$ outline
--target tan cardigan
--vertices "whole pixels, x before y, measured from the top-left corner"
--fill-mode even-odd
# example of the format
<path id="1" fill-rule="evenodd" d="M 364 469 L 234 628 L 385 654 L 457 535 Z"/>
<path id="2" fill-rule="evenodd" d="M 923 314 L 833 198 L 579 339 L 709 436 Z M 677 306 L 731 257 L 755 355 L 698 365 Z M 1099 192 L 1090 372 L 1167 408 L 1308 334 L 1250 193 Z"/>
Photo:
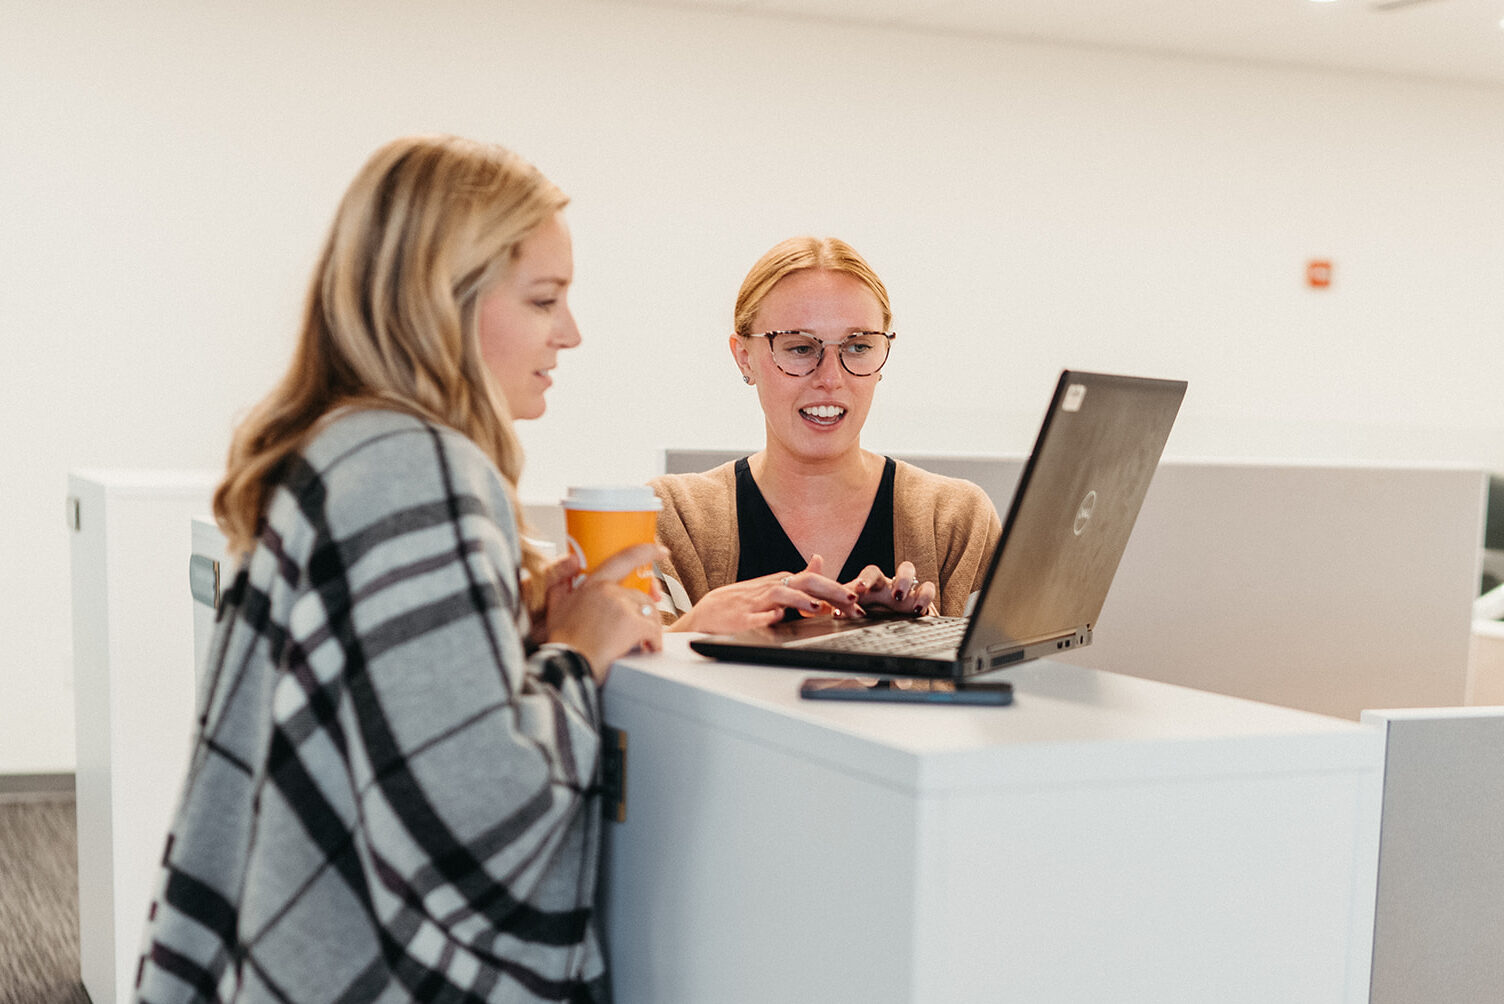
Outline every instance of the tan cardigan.
<path id="1" fill-rule="evenodd" d="M 963 615 L 969 599 L 980 586 L 1001 531 L 999 516 L 983 489 L 968 481 L 937 475 L 897 460 L 894 483 L 894 559 L 912 561 L 920 581 L 933 581 L 938 587 L 937 605 L 944 616 Z M 739 560 L 739 529 L 737 520 L 734 461 L 703 473 L 660 476 L 649 482 L 665 505 L 658 519 L 658 537 L 670 554 L 660 565 L 660 583 L 665 593 L 664 614 L 679 617 L 710 590 L 734 582 Z"/>

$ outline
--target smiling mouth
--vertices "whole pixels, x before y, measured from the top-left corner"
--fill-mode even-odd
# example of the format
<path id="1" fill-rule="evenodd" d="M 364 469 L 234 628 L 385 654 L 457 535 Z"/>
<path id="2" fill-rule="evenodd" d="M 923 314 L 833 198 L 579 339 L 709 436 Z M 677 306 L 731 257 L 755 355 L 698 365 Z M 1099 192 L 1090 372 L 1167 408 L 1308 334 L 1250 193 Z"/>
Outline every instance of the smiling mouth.
<path id="1" fill-rule="evenodd" d="M 846 409 L 835 405 L 819 405 L 799 409 L 799 414 L 806 420 L 814 424 L 826 426 L 835 425 L 843 419 L 846 413 Z"/>

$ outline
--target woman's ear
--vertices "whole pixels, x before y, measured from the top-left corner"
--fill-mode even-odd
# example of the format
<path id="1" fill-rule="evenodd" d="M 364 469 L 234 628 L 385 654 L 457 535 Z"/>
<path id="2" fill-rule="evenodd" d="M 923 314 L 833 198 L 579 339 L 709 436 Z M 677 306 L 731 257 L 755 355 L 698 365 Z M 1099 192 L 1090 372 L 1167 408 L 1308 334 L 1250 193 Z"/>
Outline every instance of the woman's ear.
<path id="1" fill-rule="evenodd" d="M 750 385 L 755 382 L 751 372 L 750 356 L 745 339 L 734 334 L 729 337 L 729 347 L 735 362 L 742 375 L 744 382 Z"/>

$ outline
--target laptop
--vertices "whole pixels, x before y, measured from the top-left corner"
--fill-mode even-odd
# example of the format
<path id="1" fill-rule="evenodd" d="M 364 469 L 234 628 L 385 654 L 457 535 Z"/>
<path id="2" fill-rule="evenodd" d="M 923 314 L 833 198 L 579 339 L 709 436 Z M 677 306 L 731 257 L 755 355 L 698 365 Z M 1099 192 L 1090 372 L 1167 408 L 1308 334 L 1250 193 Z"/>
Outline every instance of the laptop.
<path id="1" fill-rule="evenodd" d="M 1186 382 L 1067 370 L 1061 373 L 1033 450 L 1020 475 L 982 588 L 969 617 L 803 618 L 729 635 L 706 635 L 690 640 L 692 650 L 720 660 L 874 675 L 957 679 L 1087 646 L 1185 393 Z"/>

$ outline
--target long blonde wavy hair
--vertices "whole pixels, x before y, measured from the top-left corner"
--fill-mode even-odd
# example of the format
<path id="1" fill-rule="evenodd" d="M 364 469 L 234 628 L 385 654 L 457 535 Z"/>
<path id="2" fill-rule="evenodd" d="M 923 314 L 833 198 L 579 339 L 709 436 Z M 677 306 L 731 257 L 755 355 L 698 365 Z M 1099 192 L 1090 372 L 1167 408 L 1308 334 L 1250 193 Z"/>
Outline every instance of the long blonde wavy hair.
<path id="1" fill-rule="evenodd" d="M 568 198 L 533 166 L 502 147 L 447 136 L 401 138 L 377 150 L 361 170 L 343 197 L 310 284 L 301 329 L 287 374 L 235 430 L 224 480 L 214 494 L 214 514 L 235 555 L 251 550 L 272 491 L 290 457 L 299 450 L 323 415 L 344 406 L 396 408 L 448 426 L 468 436 L 491 457 L 507 482 L 522 531 L 516 488 L 524 457 L 506 403 L 482 359 L 476 328 L 478 297 L 512 264 L 524 239 L 566 205 Z M 523 566 L 535 588 L 542 580 L 543 558 L 523 535 Z"/>

